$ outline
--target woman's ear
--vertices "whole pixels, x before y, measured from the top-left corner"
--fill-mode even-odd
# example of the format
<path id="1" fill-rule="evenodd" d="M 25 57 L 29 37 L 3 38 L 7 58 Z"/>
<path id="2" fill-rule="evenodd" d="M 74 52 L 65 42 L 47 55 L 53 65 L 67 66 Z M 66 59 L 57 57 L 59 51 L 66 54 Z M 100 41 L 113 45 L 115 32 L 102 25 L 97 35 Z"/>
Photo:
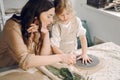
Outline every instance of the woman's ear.
<path id="1" fill-rule="evenodd" d="M 38 18 L 36 17 L 35 16 L 33 23 L 37 25 L 39 24 Z"/>

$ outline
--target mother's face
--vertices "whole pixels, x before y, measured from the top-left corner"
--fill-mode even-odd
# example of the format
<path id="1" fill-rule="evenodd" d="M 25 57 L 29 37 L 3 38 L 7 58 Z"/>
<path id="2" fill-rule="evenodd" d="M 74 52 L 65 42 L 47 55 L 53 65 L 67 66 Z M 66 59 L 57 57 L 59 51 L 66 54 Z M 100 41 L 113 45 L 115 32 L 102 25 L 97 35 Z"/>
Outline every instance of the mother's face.
<path id="1" fill-rule="evenodd" d="M 52 8 L 47 11 L 41 13 L 40 18 L 40 19 L 42 23 L 42 27 L 46 27 L 51 24 L 53 23 L 53 17 L 55 13 L 55 8 Z"/>

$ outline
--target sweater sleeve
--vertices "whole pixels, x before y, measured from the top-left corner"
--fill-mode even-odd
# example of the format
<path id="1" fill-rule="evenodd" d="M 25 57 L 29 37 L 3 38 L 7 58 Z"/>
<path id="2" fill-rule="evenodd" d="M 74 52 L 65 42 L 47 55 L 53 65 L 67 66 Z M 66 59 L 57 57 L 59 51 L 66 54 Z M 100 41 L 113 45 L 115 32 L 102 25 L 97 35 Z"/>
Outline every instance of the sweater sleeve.
<path id="1" fill-rule="evenodd" d="M 5 36 L 5 40 L 8 46 L 8 50 L 9 50 L 12 56 L 22 67 L 24 69 L 28 67 L 28 65 L 27 65 L 29 62 L 30 55 L 31 55 L 33 54 L 29 54 L 29 52 L 26 45 L 23 40 L 20 27 L 17 25 L 16 26 L 16 22 L 14 25 L 12 21 L 11 26 L 8 22 L 7 26 L 4 31 Z"/>
<path id="2" fill-rule="evenodd" d="M 54 55 L 48 56 L 44 55 L 46 56 L 35 55 L 35 54 L 30 52 L 27 47 L 23 40 L 21 30 L 20 25 L 19 25 L 12 21 L 12 22 L 7 23 L 7 24 L 4 29 L 4 33 L 5 41 L 6 42 L 8 46 L 7 45 L 9 52 L 10 50 L 10 56 L 11 54 L 13 58 L 18 62 L 20 67 L 25 70 L 32 67 L 36 67 L 41 66 L 53 64 L 59 62 L 61 62 L 62 61 L 59 55 Z"/>
<path id="3" fill-rule="evenodd" d="M 60 32 L 58 27 L 60 27 L 58 25 L 54 25 L 52 28 L 52 34 L 51 41 L 52 45 L 54 45 L 58 47 L 60 46 L 60 40 L 61 40 L 60 36 Z"/>
<path id="4" fill-rule="evenodd" d="M 80 18 L 77 17 L 78 28 L 77 35 L 78 36 L 85 35 L 86 33 L 86 29 L 82 26 L 82 22 L 81 22 Z"/>

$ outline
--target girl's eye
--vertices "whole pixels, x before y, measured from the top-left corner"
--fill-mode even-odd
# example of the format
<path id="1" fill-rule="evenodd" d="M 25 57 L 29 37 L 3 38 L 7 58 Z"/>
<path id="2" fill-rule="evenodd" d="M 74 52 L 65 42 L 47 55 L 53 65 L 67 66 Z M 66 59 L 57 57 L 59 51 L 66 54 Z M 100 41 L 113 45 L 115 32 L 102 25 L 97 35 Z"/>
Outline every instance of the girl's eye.
<path id="1" fill-rule="evenodd" d="M 64 16 L 64 14 L 60 14 L 59 16 Z"/>

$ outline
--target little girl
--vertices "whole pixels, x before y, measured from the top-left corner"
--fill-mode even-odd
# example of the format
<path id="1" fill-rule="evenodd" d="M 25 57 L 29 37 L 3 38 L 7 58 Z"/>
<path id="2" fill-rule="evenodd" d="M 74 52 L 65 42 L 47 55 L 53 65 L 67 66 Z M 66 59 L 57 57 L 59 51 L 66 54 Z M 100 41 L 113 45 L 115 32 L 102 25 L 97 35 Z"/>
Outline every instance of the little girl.
<path id="1" fill-rule="evenodd" d="M 55 47 L 58 52 L 59 50 L 59 53 L 70 53 L 77 50 L 77 37 L 79 37 L 81 42 L 82 49 L 82 53 L 80 57 L 78 57 L 78 59 L 82 58 L 82 62 L 85 63 L 89 62 L 90 64 L 91 60 L 87 55 L 86 52 L 87 54 L 87 44 L 86 35 L 86 31 L 83 27 L 80 19 L 74 15 L 74 13 L 71 2 L 69 1 L 71 0 L 55 0 L 55 6 L 56 18 L 55 23 L 52 28 L 52 35 L 51 42 L 54 47 Z"/>

